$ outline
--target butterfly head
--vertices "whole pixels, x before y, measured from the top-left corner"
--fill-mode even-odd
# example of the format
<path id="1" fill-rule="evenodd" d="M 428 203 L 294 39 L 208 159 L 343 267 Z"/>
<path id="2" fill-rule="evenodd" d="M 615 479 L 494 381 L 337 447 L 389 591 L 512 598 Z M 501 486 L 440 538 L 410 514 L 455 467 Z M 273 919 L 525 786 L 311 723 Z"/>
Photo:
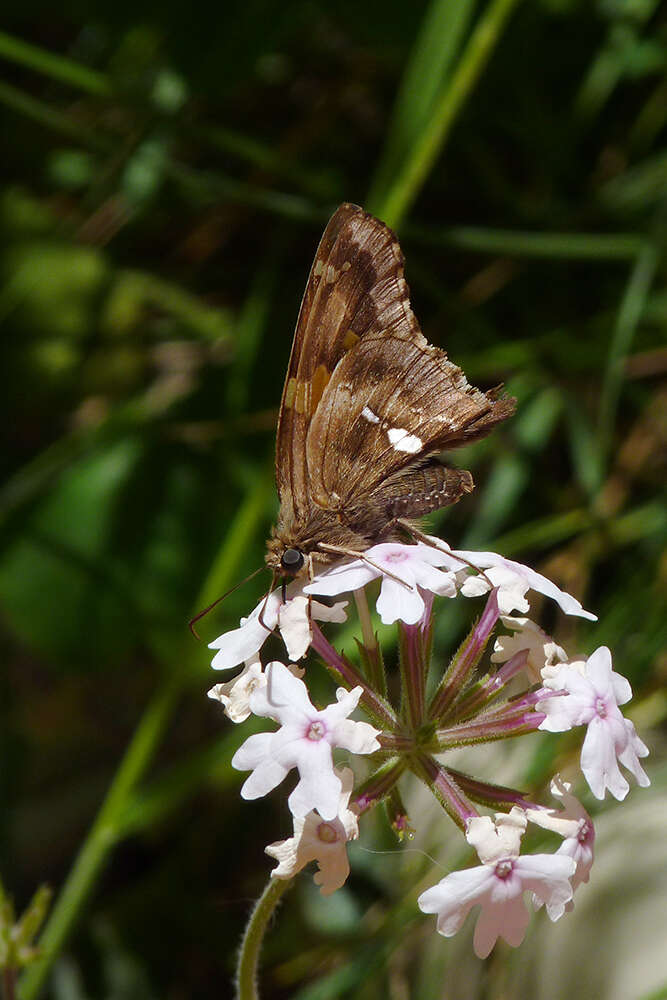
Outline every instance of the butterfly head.
<path id="1" fill-rule="evenodd" d="M 275 528 L 267 542 L 266 564 L 277 576 L 294 578 L 305 576 L 308 569 L 309 553 L 307 549 L 292 538 L 286 536 L 282 533 L 278 533 Z"/>
<path id="2" fill-rule="evenodd" d="M 356 537 L 343 529 L 335 520 L 330 513 L 316 510 L 306 522 L 297 521 L 280 517 L 267 542 L 266 563 L 276 576 L 291 578 L 307 578 L 334 561 L 333 555 L 320 547 L 320 539 L 349 544 L 351 539 Z"/>

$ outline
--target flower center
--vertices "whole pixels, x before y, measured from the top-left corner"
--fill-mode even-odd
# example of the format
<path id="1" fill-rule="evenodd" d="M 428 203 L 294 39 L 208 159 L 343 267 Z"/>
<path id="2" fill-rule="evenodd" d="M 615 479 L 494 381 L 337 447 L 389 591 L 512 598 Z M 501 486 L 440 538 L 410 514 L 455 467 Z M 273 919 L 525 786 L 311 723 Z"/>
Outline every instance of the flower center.
<path id="1" fill-rule="evenodd" d="M 494 870 L 496 877 L 503 880 L 507 879 L 513 871 L 514 863 L 512 859 L 503 859 L 496 864 Z"/>
<path id="2" fill-rule="evenodd" d="M 391 564 L 401 563 L 410 560 L 410 554 L 404 551 L 397 549 L 386 554 L 384 558 L 384 562 Z"/>
<path id="3" fill-rule="evenodd" d="M 595 702 L 595 710 L 597 714 L 601 718 L 606 718 L 607 714 L 607 710 L 605 702 L 602 698 L 597 698 Z"/>
<path id="4" fill-rule="evenodd" d="M 333 824 L 329 822 L 322 822 L 317 829 L 317 835 L 319 840 L 326 844 L 333 844 L 339 839 L 337 830 Z"/>
<path id="5" fill-rule="evenodd" d="M 315 741 L 319 741 L 325 736 L 325 727 L 321 721 L 318 720 L 311 723 L 307 729 L 306 736 L 309 740 Z"/>

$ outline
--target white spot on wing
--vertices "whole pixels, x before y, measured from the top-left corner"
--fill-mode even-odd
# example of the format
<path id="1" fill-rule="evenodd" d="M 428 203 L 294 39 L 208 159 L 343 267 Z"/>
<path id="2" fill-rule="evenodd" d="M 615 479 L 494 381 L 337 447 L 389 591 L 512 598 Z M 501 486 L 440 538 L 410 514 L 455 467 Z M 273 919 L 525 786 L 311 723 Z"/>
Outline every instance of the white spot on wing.
<path id="1" fill-rule="evenodd" d="M 421 450 L 422 446 L 422 441 L 418 436 L 410 434 L 406 429 L 398 428 L 389 428 L 387 432 L 390 442 L 396 450 L 414 454 Z"/>
<path id="2" fill-rule="evenodd" d="M 376 424 L 380 423 L 380 418 L 368 407 L 366 406 L 362 409 L 361 414 L 367 421 L 371 423 Z"/>

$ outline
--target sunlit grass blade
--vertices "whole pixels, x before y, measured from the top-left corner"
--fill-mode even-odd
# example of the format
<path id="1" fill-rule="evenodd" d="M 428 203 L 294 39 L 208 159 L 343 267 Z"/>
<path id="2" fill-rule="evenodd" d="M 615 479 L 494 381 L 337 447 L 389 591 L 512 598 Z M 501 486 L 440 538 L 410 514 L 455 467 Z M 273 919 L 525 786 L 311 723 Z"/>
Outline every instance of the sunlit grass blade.
<path id="1" fill-rule="evenodd" d="M 427 123 L 437 98 L 442 90 L 471 19 L 475 5 L 469 0 L 453 3 L 449 0 L 432 0 L 424 16 L 401 80 L 381 157 L 376 169 L 366 204 L 369 211 L 378 213 L 385 201 L 395 175 L 409 155 L 410 150 Z"/>
<path id="2" fill-rule="evenodd" d="M 382 203 L 374 205 L 376 212 L 392 227 L 399 227 L 413 202 L 417 197 L 445 142 L 455 119 L 469 96 L 501 35 L 506 22 L 518 0 L 491 0 L 480 16 L 445 90 L 432 107 L 431 113 L 403 163 L 402 167 L 398 170 Z"/>
<path id="3" fill-rule="evenodd" d="M 600 402 L 598 423 L 601 455 L 605 461 L 609 453 L 624 374 L 623 366 L 642 316 L 643 310 L 660 261 L 660 253 L 654 242 L 647 240 L 633 267 L 620 305 L 616 322 L 610 341 Z"/>
<path id="4" fill-rule="evenodd" d="M 105 75 L 89 68 L 72 59 L 49 52 L 44 49 L 4 32 L 0 32 L 0 57 L 19 65 L 26 67 L 60 82 L 97 96 L 110 96 L 112 89 L 110 83 Z"/>

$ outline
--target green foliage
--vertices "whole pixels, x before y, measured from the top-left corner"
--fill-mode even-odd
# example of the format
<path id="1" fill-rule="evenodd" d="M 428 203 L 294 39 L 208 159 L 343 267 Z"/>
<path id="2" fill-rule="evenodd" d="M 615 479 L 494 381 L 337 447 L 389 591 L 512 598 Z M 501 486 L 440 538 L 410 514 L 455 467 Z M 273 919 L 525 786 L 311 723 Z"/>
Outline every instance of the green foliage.
<path id="1" fill-rule="evenodd" d="M 263 0 L 203 7 L 120 3 L 9 6 L 0 40 L 0 120 L 7 137 L 0 176 L 0 307 L 4 403 L 0 532 L 2 638 L 0 869 L 12 895 L 24 905 L 45 878 L 57 889 L 40 956 L 20 984 L 21 997 L 181 997 L 226 995 L 250 899 L 259 896 L 269 868 L 262 847 L 291 833 L 280 800 L 241 805 L 230 756 L 243 737 L 207 698 L 209 653 L 187 632 L 187 619 L 263 563 L 263 542 L 275 509 L 270 473 L 275 418 L 299 300 L 322 225 L 338 201 L 358 201 L 399 226 L 415 308 L 426 333 L 485 388 L 503 381 L 520 401 L 513 423 L 460 456 L 477 480 L 477 492 L 432 523 L 454 544 L 495 549 L 532 563 L 600 614 L 596 626 L 566 624 L 561 638 L 582 651 L 607 643 L 635 689 L 636 719 L 656 729 L 665 717 L 665 578 L 666 306 L 667 46 L 664 17 L 654 0 L 422 3 L 370 0 L 329 5 Z M 430 842 L 427 809 L 408 786 L 405 803 L 419 839 L 402 848 L 379 812 L 363 826 L 346 889 L 329 907 L 303 879 L 288 895 L 267 941 L 264 997 L 437 997 L 453 977 L 457 997 L 562 996 L 574 992 L 527 972 L 541 939 L 529 939 L 520 955 L 477 963 L 465 935 L 446 943 L 416 912 L 415 899 L 433 873 L 415 845 L 451 866 L 461 845 Z M 645 933 L 637 995 L 659 990 L 650 908 L 661 886 L 641 883 L 625 918 L 603 871 L 600 896 L 620 938 Z M 206 641 L 237 624 L 267 586 L 263 577 L 244 585 L 197 625 Z M 499 759 L 492 781 L 543 779 L 556 759 L 565 767 L 575 747 L 554 737 L 549 760 Z M 469 626 L 456 602 L 442 602 L 434 643 L 448 659 Z M 615 829 L 612 810 L 604 814 L 612 847 L 638 831 Z M 386 629 L 379 630 L 390 678 L 395 663 Z M 654 765 L 654 801 L 657 816 L 665 771 Z M 354 615 L 339 642 L 354 657 Z M 606 995 L 585 977 L 582 996 Z M 638 968 L 621 948 L 617 966 Z"/>

